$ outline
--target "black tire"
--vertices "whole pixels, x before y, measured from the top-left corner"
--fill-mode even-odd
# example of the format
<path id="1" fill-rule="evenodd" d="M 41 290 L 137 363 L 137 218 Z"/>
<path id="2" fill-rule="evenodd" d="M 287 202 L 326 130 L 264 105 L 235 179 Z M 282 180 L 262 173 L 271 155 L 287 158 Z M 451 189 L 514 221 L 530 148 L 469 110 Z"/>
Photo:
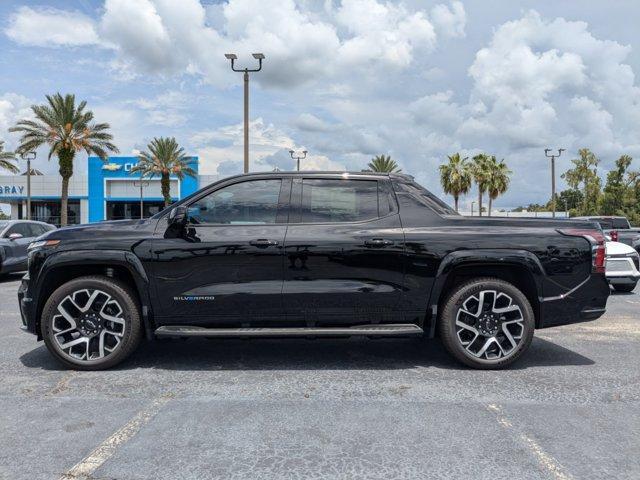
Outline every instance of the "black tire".
<path id="1" fill-rule="evenodd" d="M 622 284 L 612 285 L 615 290 L 619 292 L 624 292 L 628 293 L 633 292 L 637 285 L 637 281 L 636 283 L 630 284 Z"/>
<path id="2" fill-rule="evenodd" d="M 531 344 L 535 327 L 535 319 L 532 307 L 526 297 L 520 290 L 510 283 L 500 279 L 488 277 L 472 279 L 455 287 L 443 305 L 438 322 L 438 330 L 443 343 L 447 351 L 460 362 L 470 367 L 478 369 L 501 369 L 511 364 L 521 357 Z M 465 349 L 457 333 L 456 319 L 459 311 L 467 300 L 483 291 L 493 291 L 507 295 L 512 301 L 511 305 L 517 305 L 520 309 L 522 319 L 522 332 L 518 343 L 509 354 L 495 359 L 479 358 Z M 481 341 L 482 337 L 477 337 Z"/>
<path id="3" fill-rule="evenodd" d="M 43 309 L 41 319 L 41 331 L 45 344 L 52 355 L 66 367 L 77 370 L 102 370 L 110 368 L 125 360 L 137 347 L 142 337 L 142 325 L 138 303 L 130 291 L 129 287 L 116 279 L 103 276 L 86 276 L 75 279 L 64 284 L 54 291 L 47 301 Z M 74 358 L 62 350 L 54 338 L 52 326 L 54 316 L 59 316 L 58 306 L 68 295 L 84 290 L 100 290 L 113 298 L 119 305 L 122 310 L 121 317 L 124 322 L 121 340 L 112 352 L 101 358 L 95 359 L 81 360 Z"/>

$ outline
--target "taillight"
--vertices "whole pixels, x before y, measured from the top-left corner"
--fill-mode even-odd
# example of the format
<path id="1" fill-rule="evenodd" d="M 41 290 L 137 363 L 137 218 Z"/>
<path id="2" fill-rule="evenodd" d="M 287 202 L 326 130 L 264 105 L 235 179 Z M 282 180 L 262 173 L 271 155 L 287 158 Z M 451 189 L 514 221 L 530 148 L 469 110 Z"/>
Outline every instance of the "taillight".
<path id="1" fill-rule="evenodd" d="M 609 232 L 609 236 L 610 236 L 612 241 L 617 242 L 618 242 L 619 236 L 618 231 L 614 230 L 612 230 Z"/>
<path id="2" fill-rule="evenodd" d="M 565 235 L 572 236 L 577 236 L 585 238 L 592 244 L 592 272 L 597 273 L 604 273 L 605 271 L 606 256 L 605 251 L 605 237 L 601 230 L 594 229 L 560 229 L 559 232 Z"/>

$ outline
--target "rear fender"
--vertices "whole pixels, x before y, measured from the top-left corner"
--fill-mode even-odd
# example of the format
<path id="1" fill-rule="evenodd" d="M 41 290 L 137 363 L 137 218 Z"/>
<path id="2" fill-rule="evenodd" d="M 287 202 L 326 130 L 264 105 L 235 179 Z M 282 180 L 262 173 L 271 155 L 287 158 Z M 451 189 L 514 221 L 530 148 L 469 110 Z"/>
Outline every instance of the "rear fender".
<path id="1" fill-rule="evenodd" d="M 438 306 L 448 293 L 444 288 L 455 272 L 462 267 L 488 267 L 517 267 L 526 269 L 531 275 L 535 283 L 536 295 L 534 309 L 537 310 L 537 302 L 541 296 L 543 279 L 545 274 L 544 269 L 538 258 L 532 253 L 525 250 L 503 249 L 479 249 L 475 250 L 461 250 L 452 252 L 443 258 L 439 266 L 429 297 L 429 310 L 426 317 L 429 322 L 428 335 L 433 337 L 438 313 Z"/>

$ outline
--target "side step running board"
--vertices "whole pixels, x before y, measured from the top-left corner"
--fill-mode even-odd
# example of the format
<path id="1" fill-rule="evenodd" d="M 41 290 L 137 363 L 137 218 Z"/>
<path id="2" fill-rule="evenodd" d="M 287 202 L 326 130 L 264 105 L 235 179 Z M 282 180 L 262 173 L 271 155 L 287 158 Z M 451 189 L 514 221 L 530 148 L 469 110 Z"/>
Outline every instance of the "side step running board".
<path id="1" fill-rule="evenodd" d="M 413 335 L 424 333 L 421 327 L 414 324 L 375 324 L 350 327 L 307 327 L 275 328 L 209 328 L 194 326 L 161 326 L 155 330 L 155 335 L 161 337 L 294 337 L 317 336 L 350 336 L 355 335 L 378 336 Z"/>

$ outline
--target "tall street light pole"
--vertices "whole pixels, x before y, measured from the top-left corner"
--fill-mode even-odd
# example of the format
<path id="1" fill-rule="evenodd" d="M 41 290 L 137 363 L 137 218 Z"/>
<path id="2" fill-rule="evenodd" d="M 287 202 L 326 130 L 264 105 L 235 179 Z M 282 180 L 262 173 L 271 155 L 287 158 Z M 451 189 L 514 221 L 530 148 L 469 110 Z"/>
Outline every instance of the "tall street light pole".
<path id="1" fill-rule="evenodd" d="M 306 150 L 302 151 L 302 155 L 295 155 L 295 151 L 294 150 L 290 150 L 289 152 L 292 159 L 295 159 L 297 162 L 297 171 L 300 171 L 300 160 L 306 158 L 308 151 Z"/>
<path id="2" fill-rule="evenodd" d="M 552 194 L 551 198 L 552 208 L 552 217 L 555 218 L 556 214 L 556 206 L 555 183 L 555 159 L 560 156 L 565 149 L 558 149 L 558 153 L 550 155 L 551 149 L 548 148 L 544 150 L 546 158 L 551 158 L 551 176 Z"/>
<path id="3" fill-rule="evenodd" d="M 235 72 L 239 72 L 243 73 L 244 85 L 244 173 L 249 173 L 249 72 L 259 72 L 262 68 L 262 63 L 265 57 L 262 53 L 253 53 L 252 57 L 258 60 L 258 68 L 254 69 L 247 69 L 249 68 L 239 69 L 235 69 L 235 62 L 237 59 L 237 54 L 225 54 L 225 57 L 231 61 L 231 69 Z"/>
<path id="4" fill-rule="evenodd" d="M 28 151 L 20 156 L 27 161 L 27 220 L 31 220 L 31 161 L 36 159 L 36 151 Z"/>

